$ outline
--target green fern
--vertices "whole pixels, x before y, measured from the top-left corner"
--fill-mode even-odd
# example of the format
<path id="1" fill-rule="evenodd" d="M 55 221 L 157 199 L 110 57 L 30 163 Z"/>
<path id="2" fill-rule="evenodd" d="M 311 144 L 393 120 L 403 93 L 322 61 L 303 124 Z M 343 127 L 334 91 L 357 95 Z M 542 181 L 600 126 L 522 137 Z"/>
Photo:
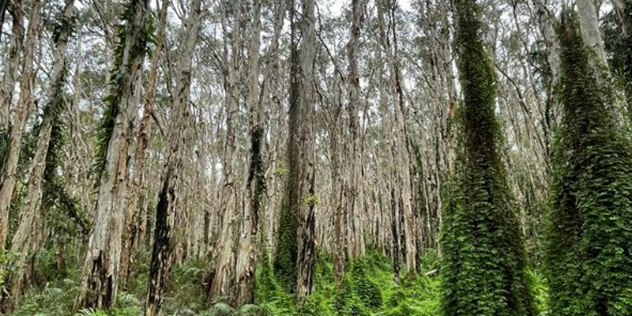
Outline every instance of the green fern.
<path id="1" fill-rule="evenodd" d="M 76 315 L 74 316 L 109 316 L 105 311 L 93 309 L 91 308 L 85 308 L 76 313 Z"/>

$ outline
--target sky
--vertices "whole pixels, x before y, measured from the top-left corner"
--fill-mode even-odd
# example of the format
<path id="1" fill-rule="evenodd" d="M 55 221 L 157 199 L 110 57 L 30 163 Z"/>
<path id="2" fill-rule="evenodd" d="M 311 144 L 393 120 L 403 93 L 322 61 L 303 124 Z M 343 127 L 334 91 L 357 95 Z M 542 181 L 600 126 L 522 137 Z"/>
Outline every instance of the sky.
<path id="1" fill-rule="evenodd" d="M 351 0 L 317 0 L 316 2 L 319 6 L 323 5 L 320 3 L 326 3 L 328 2 L 332 4 L 327 8 L 331 11 L 332 15 L 337 16 L 343 13 L 345 7 L 350 7 Z M 408 11 L 411 9 L 411 0 L 397 0 L 397 3 L 403 10 Z M 323 10 L 322 6 L 320 9 Z"/>

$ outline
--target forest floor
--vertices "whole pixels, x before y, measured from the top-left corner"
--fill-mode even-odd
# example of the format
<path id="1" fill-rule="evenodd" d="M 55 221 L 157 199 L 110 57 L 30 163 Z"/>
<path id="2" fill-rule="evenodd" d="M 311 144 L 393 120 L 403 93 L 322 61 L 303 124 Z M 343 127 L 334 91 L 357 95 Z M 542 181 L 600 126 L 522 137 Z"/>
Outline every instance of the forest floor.
<path id="1" fill-rule="evenodd" d="M 333 315 L 374 316 L 429 316 L 440 315 L 439 262 L 433 253 L 426 254 L 422 262 L 423 271 L 414 277 L 401 276 L 397 281 L 393 275 L 391 261 L 374 250 L 363 259 L 347 262 L 343 288 L 337 290 L 331 258 L 322 255 L 317 264 L 315 293 L 298 309 L 293 297 L 281 288 L 272 274 L 269 264 L 264 263 L 258 268 L 256 300 L 258 305 L 246 305 L 234 310 L 220 298 L 210 301 L 206 299 L 204 285 L 208 272 L 208 263 L 202 260 L 196 261 L 174 268 L 170 284 L 163 307 L 163 316 L 234 316 L 303 315 L 326 316 Z M 94 310 L 73 311 L 72 306 L 78 290 L 79 266 L 68 266 L 61 270 L 54 263 L 54 254 L 44 254 L 36 281 L 39 285 L 29 290 L 18 309 L 11 316 L 135 316 L 142 315 L 143 302 L 146 292 L 150 253 L 137 253 L 133 271 L 126 291 L 119 291 L 116 307 L 108 313 Z M 529 270 L 528 274 L 532 282 L 532 288 L 540 315 L 546 315 L 546 290 L 540 273 Z"/>

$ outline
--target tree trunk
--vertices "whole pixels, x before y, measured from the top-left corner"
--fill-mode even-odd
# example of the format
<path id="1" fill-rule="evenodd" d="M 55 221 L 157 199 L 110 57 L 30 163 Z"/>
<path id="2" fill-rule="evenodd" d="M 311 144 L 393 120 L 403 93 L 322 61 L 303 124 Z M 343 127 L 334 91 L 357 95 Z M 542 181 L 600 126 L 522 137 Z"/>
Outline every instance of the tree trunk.
<path id="1" fill-rule="evenodd" d="M 268 155 L 264 160 L 270 163 L 266 173 L 269 177 L 266 182 L 266 203 L 264 211 L 264 220 L 262 220 L 260 228 L 264 242 L 261 246 L 267 248 L 267 254 L 274 253 L 275 237 L 274 231 L 277 221 L 279 209 L 278 202 L 280 189 L 283 185 L 275 171 L 279 167 L 278 157 L 283 137 L 279 131 L 279 123 L 273 124 L 266 124 L 267 128 L 266 132 L 271 138 L 271 142 L 266 144 Z M 263 108 L 269 111 L 269 122 L 272 123 L 274 118 L 278 116 L 281 105 L 282 79 L 280 72 L 279 44 L 282 33 L 284 21 L 287 9 L 287 1 L 278 1 L 275 10 L 275 23 L 273 33 L 273 37 L 269 49 L 265 58 L 266 68 L 263 76 L 262 95 Z"/>
<path id="2" fill-rule="evenodd" d="M 358 0 L 353 0 L 351 4 L 352 8 L 352 23 L 350 31 L 350 39 L 348 45 L 348 58 L 349 62 L 348 71 L 349 73 L 348 78 L 349 94 L 348 111 L 350 135 L 350 143 L 347 162 L 349 162 L 348 175 L 347 196 L 345 209 L 351 214 L 349 224 L 350 222 L 352 232 L 348 247 L 350 256 L 358 258 L 364 255 L 365 251 L 363 213 L 364 215 L 362 164 L 362 154 L 360 142 L 358 115 L 360 85 L 358 76 L 356 51 L 360 35 L 361 19 L 364 7 L 364 1 Z"/>
<path id="3" fill-rule="evenodd" d="M 8 291 L 2 299 L 2 304 L 1 308 L 3 312 L 8 313 L 14 309 L 18 304 L 21 296 L 30 284 L 30 272 L 34 267 L 30 266 L 34 259 L 38 254 L 42 240 L 43 219 L 42 214 L 40 209 L 42 196 L 42 177 L 46 164 L 46 156 L 51 133 L 51 117 L 46 117 L 42 123 L 38 136 L 38 140 L 30 175 L 29 180 L 28 192 L 23 207 L 20 223 L 12 240 L 11 249 L 12 252 L 18 254 L 16 261 L 11 263 L 12 271 L 8 276 L 6 283 Z"/>
<path id="4" fill-rule="evenodd" d="M 150 120 L 155 100 L 155 94 L 158 77 L 158 67 L 164 47 L 164 41 L 169 0 L 163 0 L 160 11 L 160 21 L 155 52 L 152 58 L 148 79 L 147 90 L 145 93 L 143 115 L 141 119 L 136 142 L 136 146 L 134 154 L 134 166 L 133 175 L 130 187 L 130 192 L 127 200 L 125 222 L 125 229 L 121 254 L 120 273 L 121 284 L 125 288 L 127 284 L 132 262 L 132 248 L 137 237 L 145 234 L 146 225 L 137 225 L 138 203 L 140 194 L 143 184 L 146 180 L 146 153 L 149 146 L 150 138 Z"/>
<path id="5" fill-rule="evenodd" d="M 290 57 L 288 131 L 286 154 L 287 173 L 284 196 L 280 212 L 275 250 L 275 255 L 273 264 L 275 273 L 285 290 L 291 292 L 296 290 L 297 272 L 297 247 L 298 205 L 301 201 L 300 180 L 300 158 L 299 153 L 300 145 L 299 134 L 301 125 L 299 121 L 301 119 L 299 99 L 300 62 L 298 48 L 298 41 L 295 0 L 288 0 L 288 12 L 290 24 Z"/>
<path id="6" fill-rule="evenodd" d="M 542 0 L 533 0 L 536 6 L 540 31 L 542 34 L 546 47 L 548 71 L 550 75 L 548 79 L 547 91 L 547 97 L 545 105 L 543 126 L 546 137 L 547 146 L 546 150 L 547 158 L 550 154 L 549 151 L 551 135 L 560 116 L 561 111 L 557 99 L 557 89 L 559 81 L 560 61 L 560 49 L 554 26 L 555 24 L 554 17 Z"/>
<path id="7" fill-rule="evenodd" d="M 599 25 L 599 9 L 596 5 L 594 0 L 577 0 L 577 7 L 582 37 L 586 46 L 591 53 L 591 64 L 595 69 L 599 75 L 597 79 L 600 81 L 600 84 L 605 84 L 606 79 L 609 74 L 609 69 L 606 57 L 604 45 L 601 35 Z"/>
<path id="8" fill-rule="evenodd" d="M 314 90 L 315 86 L 314 81 L 313 67 L 315 58 L 315 0 L 303 0 L 302 39 L 300 56 L 301 68 L 299 98 L 301 131 L 299 148 L 300 156 L 300 190 L 299 200 L 295 201 L 297 205 L 299 221 L 297 237 L 298 241 L 297 266 L 298 270 L 297 289 L 297 298 L 300 303 L 314 291 L 315 239 L 315 208 L 317 201 L 315 193 L 315 151 Z"/>
<path id="9" fill-rule="evenodd" d="M 0 133 L 8 133 L 11 126 L 11 122 L 10 115 L 14 89 L 16 84 L 23 38 L 24 36 L 22 22 L 23 15 L 22 0 L 15 0 L 11 6 L 6 2 L 9 0 L 3 0 L 7 6 L 12 17 L 12 34 L 9 51 L 7 56 L 0 93 Z M 3 157 L 0 157 L 0 174 L 2 173 L 4 165 Z M 3 232 L 0 226 L 0 234 Z M 2 224 L 2 219 L 0 219 L 0 225 Z M 3 248 L 4 242 L 0 248 Z"/>
<path id="10" fill-rule="evenodd" d="M 264 140 L 263 110 L 259 93 L 259 86 L 258 77 L 261 19 L 261 1 L 255 0 L 253 6 L 253 17 L 252 36 L 250 46 L 249 88 L 250 120 L 251 157 L 247 185 L 247 206 L 244 210 L 242 225 L 242 230 L 237 261 L 237 269 L 235 306 L 254 303 L 255 277 L 255 272 L 257 261 L 258 249 L 262 243 L 258 243 L 259 222 L 260 216 L 265 207 L 265 186 L 264 163 L 262 153 L 262 148 Z"/>
<path id="11" fill-rule="evenodd" d="M 0 185 L 0 253 L 4 252 L 7 235 L 9 211 L 17 176 L 17 170 L 21 147 L 21 140 L 27 119 L 34 107 L 33 86 L 35 82 L 36 72 L 33 66 L 34 62 L 34 51 L 37 41 L 39 33 L 39 16 L 41 4 L 40 0 L 35 0 L 32 4 L 26 40 L 24 44 L 24 59 L 22 67 L 23 71 L 21 76 L 20 93 L 13 126 L 11 128 L 10 146 L 3 172 Z M 13 8 L 15 10 L 22 10 L 21 6 Z M 10 104 L 10 96 L 6 105 Z M 12 93 L 13 90 L 7 92 Z"/>
<path id="12" fill-rule="evenodd" d="M 42 194 L 42 182 L 44 173 L 47 166 L 47 157 L 53 124 L 59 124 L 59 117 L 64 106 L 63 93 L 64 75 L 66 60 L 65 56 L 68 39 L 73 28 L 74 0 L 67 0 L 60 19 L 60 23 L 55 31 L 58 36 L 54 38 L 55 42 L 53 69 L 51 77 L 50 94 L 48 98 L 43 120 L 39 127 L 38 138 L 28 183 L 28 189 L 22 212 L 22 218 L 11 243 L 11 251 L 19 255 L 13 265 L 12 273 L 6 283 L 9 289 L 7 297 L 3 297 L 2 310 L 9 313 L 18 303 L 21 295 L 30 286 L 30 278 L 29 274 L 34 268 L 31 264 L 35 263 L 35 258 L 39 253 L 43 240 L 43 215 L 41 210 Z"/>
<path id="13" fill-rule="evenodd" d="M 343 130 L 341 118 L 343 107 L 342 100 L 342 88 L 337 79 L 334 80 L 336 95 L 334 98 L 332 113 L 330 120 L 330 154 L 331 186 L 330 203 L 333 213 L 333 262 L 337 285 L 340 289 L 343 286 L 344 274 L 345 250 L 352 247 L 347 242 L 347 247 L 345 247 L 345 222 L 346 212 L 344 182 L 341 165 L 342 161 L 342 152 Z M 327 219 L 324 223 L 330 223 Z"/>
<path id="14" fill-rule="evenodd" d="M 394 138 L 394 160 L 398 168 L 396 179 L 400 188 L 402 207 L 401 212 L 404 230 L 405 256 L 408 271 L 413 273 L 418 270 L 416 244 L 417 226 L 417 218 L 412 210 L 412 199 L 410 175 L 410 159 L 404 110 L 405 103 L 401 78 L 401 74 L 397 57 L 397 40 L 395 26 L 395 15 L 396 6 L 389 0 L 385 0 L 385 2 L 378 5 L 379 24 L 383 48 L 386 53 L 386 57 L 390 75 L 390 85 L 391 93 L 397 96 L 393 103 L 394 121 L 397 135 L 392 135 Z M 389 14 L 390 24 L 393 28 L 389 30 L 385 29 L 384 18 L 385 13 Z M 392 31 L 393 43 L 391 43 L 389 35 Z"/>
<path id="15" fill-rule="evenodd" d="M 100 177 L 94 230 L 90 238 L 86 257 L 82 272 L 80 291 L 76 303 L 77 307 L 110 308 L 114 305 L 116 297 L 121 250 L 121 241 L 125 211 L 124 208 L 128 174 L 129 149 L 134 119 L 138 110 L 134 95 L 136 91 L 147 40 L 145 33 L 149 8 L 147 0 L 132 0 L 126 18 L 126 24 L 119 35 L 126 40 L 120 44 L 117 61 L 113 72 L 116 76 L 112 79 L 111 94 L 108 98 L 110 109 L 114 116 L 107 147 L 105 151 L 104 169 Z"/>
<path id="16" fill-rule="evenodd" d="M 223 177 L 220 198 L 220 213 L 223 218 L 216 262 L 214 276 L 208 297 L 225 296 L 230 296 L 230 292 L 234 285 L 236 269 L 235 236 L 237 226 L 238 192 L 235 180 L 235 154 L 237 150 L 235 125 L 237 120 L 238 105 L 240 90 L 239 80 L 240 76 L 240 61 L 241 31 L 243 15 L 241 4 L 235 2 L 233 10 L 235 10 L 235 21 L 232 33 L 232 39 L 230 59 L 226 48 L 225 54 L 226 60 L 230 60 L 225 84 L 226 92 L 225 102 L 226 106 L 226 134 L 224 154 L 222 163 Z"/>
<path id="17" fill-rule="evenodd" d="M 160 194 L 156 214 L 156 226 L 150 271 L 149 286 L 146 303 L 145 316 L 159 316 L 163 298 L 163 293 L 168 280 L 173 259 L 174 239 L 173 233 L 181 181 L 180 177 L 183 167 L 183 155 L 187 140 L 187 131 L 189 112 L 189 99 L 191 80 L 191 67 L 193 54 L 198 36 L 202 14 L 201 5 L 201 0 L 193 0 L 189 11 L 190 15 L 185 24 L 186 33 L 184 37 L 182 50 L 179 52 L 178 75 L 173 104 L 174 116 L 171 121 L 168 157 L 163 174 L 163 185 Z"/>

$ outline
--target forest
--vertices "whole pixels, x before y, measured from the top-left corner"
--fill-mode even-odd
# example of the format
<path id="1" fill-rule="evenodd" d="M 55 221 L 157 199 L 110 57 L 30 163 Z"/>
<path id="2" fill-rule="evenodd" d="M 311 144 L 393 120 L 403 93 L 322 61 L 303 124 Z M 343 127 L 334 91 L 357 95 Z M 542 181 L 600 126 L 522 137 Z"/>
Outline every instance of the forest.
<path id="1" fill-rule="evenodd" d="M 0 0 L 0 316 L 302 316 L 632 316 L 632 0 Z"/>

